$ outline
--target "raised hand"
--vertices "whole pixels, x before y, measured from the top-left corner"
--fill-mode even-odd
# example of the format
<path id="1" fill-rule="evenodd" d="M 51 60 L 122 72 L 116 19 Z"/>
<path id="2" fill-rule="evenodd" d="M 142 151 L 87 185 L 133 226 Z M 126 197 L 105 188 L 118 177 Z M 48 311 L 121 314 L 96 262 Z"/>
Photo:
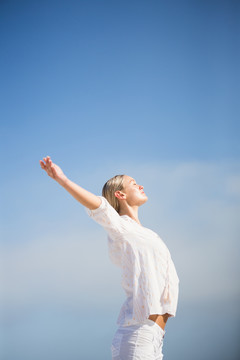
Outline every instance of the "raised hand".
<path id="1" fill-rule="evenodd" d="M 78 201 L 83 205 L 89 209 L 93 210 L 99 207 L 101 203 L 101 199 L 97 196 L 86 190 L 67 178 L 59 166 L 58 166 L 51 161 L 50 156 L 48 156 L 42 159 L 44 161 L 40 160 L 40 164 L 43 170 L 45 170 L 49 176 L 55 180 L 64 188 Z"/>
<path id="2" fill-rule="evenodd" d="M 48 175 L 49 176 L 55 180 L 60 183 L 65 181 L 67 178 L 59 166 L 53 163 L 49 155 L 48 157 L 43 158 L 44 161 L 41 160 L 39 161 L 42 169 L 46 171 Z M 45 161 L 45 163 L 43 162 Z"/>

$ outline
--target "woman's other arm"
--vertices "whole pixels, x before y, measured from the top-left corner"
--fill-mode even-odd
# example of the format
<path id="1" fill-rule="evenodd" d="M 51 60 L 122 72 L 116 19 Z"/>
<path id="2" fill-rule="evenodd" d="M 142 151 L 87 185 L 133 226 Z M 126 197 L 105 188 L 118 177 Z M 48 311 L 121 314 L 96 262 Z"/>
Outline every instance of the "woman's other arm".
<path id="1" fill-rule="evenodd" d="M 100 205 L 101 201 L 99 197 L 86 190 L 70 180 L 67 177 L 63 172 L 59 166 L 53 163 L 49 156 L 46 157 L 42 159 L 45 161 L 40 160 L 40 164 L 42 168 L 42 169 L 46 171 L 48 175 L 56 181 L 64 188 L 78 201 L 84 206 L 91 210 L 97 209 Z"/>

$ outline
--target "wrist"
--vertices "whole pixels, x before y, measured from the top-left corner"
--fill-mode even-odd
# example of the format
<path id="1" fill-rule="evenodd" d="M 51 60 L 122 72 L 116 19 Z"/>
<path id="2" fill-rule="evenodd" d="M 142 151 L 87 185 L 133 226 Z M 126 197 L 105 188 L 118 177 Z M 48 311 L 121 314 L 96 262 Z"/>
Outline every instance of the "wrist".
<path id="1" fill-rule="evenodd" d="M 64 175 L 64 176 L 58 179 L 55 180 L 60 184 L 58 185 L 60 185 L 64 187 L 67 183 L 69 180 L 67 177 L 67 176 Z"/>

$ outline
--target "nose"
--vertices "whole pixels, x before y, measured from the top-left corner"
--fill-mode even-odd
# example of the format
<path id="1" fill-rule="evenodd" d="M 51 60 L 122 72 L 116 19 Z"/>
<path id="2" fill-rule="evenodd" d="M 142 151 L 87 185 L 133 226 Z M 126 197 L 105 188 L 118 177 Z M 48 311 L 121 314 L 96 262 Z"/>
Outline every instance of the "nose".
<path id="1" fill-rule="evenodd" d="M 144 187 L 141 185 L 139 185 L 140 190 L 142 190 Z"/>

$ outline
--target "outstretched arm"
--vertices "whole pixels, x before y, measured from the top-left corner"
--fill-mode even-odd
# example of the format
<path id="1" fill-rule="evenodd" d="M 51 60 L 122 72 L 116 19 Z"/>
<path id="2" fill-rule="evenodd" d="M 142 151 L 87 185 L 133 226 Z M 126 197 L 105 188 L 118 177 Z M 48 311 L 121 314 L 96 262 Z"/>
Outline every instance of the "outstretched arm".
<path id="1" fill-rule="evenodd" d="M 64 188 L 78 201 L 84 206 L 91 210 L 93 210 L 99 207 L 101 203 L 101 201 L 99 197 L 86 190 L 70 180 L 67 177 L 63 172 L 59 166 L 53 163 L 49 156 L 46 157 L 42 159 L 45 161 L 40 160 L 40 164 L 42 168 L 42 169 L 46 171 L 48 175 L 56 181 Z"/>

